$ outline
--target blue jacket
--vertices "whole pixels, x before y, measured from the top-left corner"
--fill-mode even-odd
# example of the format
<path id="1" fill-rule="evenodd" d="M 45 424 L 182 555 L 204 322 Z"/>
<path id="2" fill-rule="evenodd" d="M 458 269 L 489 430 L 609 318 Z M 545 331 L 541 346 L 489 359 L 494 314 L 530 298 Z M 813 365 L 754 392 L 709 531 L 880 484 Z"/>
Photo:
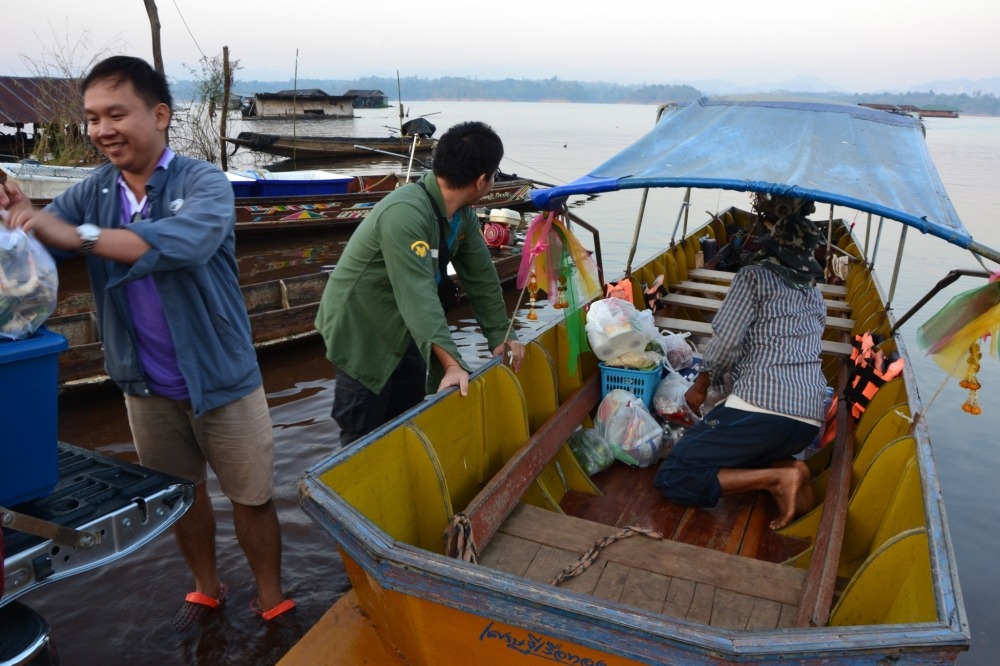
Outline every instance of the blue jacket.
<path id="1" fill-rule="evenodd" d="M 249 319 L 239 286 L 235 250 L 235 215 L 233 190 L 224 174 L 213 164 L 176 155 L 165 169 L 156 169 L 147 186 L 152 216 L 129 226 L 152 247 L 132 266 L 90 255 L 87 260 L 101 336 L 104 344 L 106 373 L 129 395 L 150 395 L 136 348 L 133 326 L 123 284 L 152 274 L 158 289 L 195 415 L 222 406 L 253 392 L 263 382 L 252 343 Z M 98 168 L 93 175 L 55 198 L 47 210 L 75 225 L 90 223 L 105 228 L 120 227 L 119 171 L 111 163 Z"/>

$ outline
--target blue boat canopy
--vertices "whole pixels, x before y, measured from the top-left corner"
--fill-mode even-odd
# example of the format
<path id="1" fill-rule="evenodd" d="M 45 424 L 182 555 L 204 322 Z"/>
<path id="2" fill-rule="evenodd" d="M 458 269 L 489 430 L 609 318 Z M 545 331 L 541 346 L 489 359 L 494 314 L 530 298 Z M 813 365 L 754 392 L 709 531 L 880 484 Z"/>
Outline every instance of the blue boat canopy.
<path id="1" fill-rule="evenodd" d="M 688 105 L 668 105 L 653 130 L 629 147 L 575 182 L 532 193 L 533 202 L 542 209 L 558 208 L 570 195 L 656 187 L 722 189 L 783 195 L 849 207 L 899 221 L 964 248 L 975 244 L 955 211 L 930 156 L 919 119 L 844 103 L 780 99 L 704 98 Z"/>

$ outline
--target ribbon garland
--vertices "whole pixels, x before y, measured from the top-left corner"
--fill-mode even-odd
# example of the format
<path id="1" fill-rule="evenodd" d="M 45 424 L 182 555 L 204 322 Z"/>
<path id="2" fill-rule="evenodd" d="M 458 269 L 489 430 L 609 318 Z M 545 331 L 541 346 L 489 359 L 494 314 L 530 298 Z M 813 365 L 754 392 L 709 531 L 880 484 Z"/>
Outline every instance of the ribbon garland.
<path id="1" fill-rule="evenodd" d="M 917 342 L 938 365 L 953 376 L 965 375 L 959 385 L 971 392 L 963 407 L 964 411 L 974 414 L 982 413 L 978 401 L 978 391 L 981 387 L 976 376 L 980 366 L 980 339 L 990 338 L 989 353 L 997 359 L 1000 328 L 1000 283 L 998 274 L 993 276 L 988 284 L 962 293 L 954 297 L 945 306 L 918 329 Z M 961 369 L 963 358 L 966 362 L 966 369 Z"/>
<path id="2" fill-rule="evenodd" d="M 533 269 L 543 291 L 550 297 L 558 292 L 560 274 L 566 278 L 566 293 L 569 305 L 563 313 L 569 341 L 569 373 L 575 373 L 579 354 L 589 349 L 585 329 L 585 320 L 582 306 L 601 293 L 596 264 L 590 254 L 566 226 L 561 217 L 552 212 L 538 214 L 529 225 L 525 239 L 525 247 L 517 279 L 517 287 L 523 290 Z"/>

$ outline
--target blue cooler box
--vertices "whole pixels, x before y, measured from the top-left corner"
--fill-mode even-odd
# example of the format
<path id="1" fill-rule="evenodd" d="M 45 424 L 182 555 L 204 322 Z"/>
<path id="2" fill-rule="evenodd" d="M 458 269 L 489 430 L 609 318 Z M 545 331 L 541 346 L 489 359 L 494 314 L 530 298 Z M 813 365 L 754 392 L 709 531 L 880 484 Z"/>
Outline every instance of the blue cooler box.
<path id="1" fill-rule="evenodd" d="M 268 173 L 266 178 L 257 178 L 257 196 L 267 197 L 288 196 L 322 196 L 347 193 L 349 186 L 353 178 L 349 176 L 339 176 L 318 170 L 302 171 Z"/>
<path id="2" fill-rule="evenodd" d="M 0 436 L 0 505 L 9 506 L 48 495 L 58 481 L 58 353 L 67 348 L 67 338 L 42 327 L 30 338 L 14 341 L 3 339 L 0 343 Z"/>

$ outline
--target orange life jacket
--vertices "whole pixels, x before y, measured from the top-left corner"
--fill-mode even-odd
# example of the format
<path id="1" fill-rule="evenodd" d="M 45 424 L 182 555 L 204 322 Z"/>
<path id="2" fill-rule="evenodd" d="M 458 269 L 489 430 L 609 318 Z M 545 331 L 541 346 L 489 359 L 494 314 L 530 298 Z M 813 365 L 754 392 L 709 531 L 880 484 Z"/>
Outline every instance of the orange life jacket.
<path id="1" fill-rule="evenodd" d="M 606 286 L 606 291 L 605 298 L 615 297 L 628 302 L 634 305 L 632 281 L 628 276 L 616 283 L 608 283 Z"/>
<path id="2" fill-rule="evenodd" d="M 844 395 L 852 407 L 852 414 L 855 419 L 860 417 L 879 388 L 902 373 L 904 362 L 903 358 L 887 359 L 884 353 L 877 348 L 877 343 L 869 331 L 855 337 L 851 356 L 854 367 Z"/>

